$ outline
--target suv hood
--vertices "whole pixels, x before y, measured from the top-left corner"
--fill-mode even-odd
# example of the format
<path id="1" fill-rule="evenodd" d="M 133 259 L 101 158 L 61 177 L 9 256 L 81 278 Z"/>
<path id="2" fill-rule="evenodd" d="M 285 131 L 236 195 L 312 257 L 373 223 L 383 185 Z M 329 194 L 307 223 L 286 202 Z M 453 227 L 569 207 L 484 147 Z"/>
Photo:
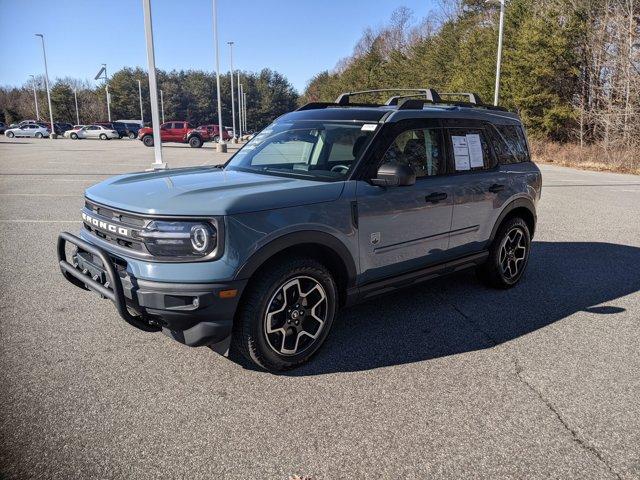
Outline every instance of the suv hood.
<path id="1" fill-rule="evenodd" d="M 111 178 L 87 189 L 86 195 L 90 200 L 115 208 L 138 213 L 154 215 L 199 216 L 228 215 L 333 201 L 339 197 L 345 182 L 321 182 L 236 171 L 224 171 L 210 166 L 123 175 Z"/>

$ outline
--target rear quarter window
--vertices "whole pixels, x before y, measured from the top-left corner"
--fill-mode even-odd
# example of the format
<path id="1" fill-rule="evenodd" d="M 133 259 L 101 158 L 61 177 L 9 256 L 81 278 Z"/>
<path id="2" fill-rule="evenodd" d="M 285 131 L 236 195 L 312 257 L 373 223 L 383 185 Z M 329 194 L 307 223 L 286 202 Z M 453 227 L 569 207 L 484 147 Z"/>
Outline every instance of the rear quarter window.
<path id="1" fill-rule="evenodd" d="M 492 137 L 492 142 L 500 164 L 510 164 L 530 161 L 530 157 L 526 140 L 523 128 L 518 125 L 493 125 L 494 129 Z"/>

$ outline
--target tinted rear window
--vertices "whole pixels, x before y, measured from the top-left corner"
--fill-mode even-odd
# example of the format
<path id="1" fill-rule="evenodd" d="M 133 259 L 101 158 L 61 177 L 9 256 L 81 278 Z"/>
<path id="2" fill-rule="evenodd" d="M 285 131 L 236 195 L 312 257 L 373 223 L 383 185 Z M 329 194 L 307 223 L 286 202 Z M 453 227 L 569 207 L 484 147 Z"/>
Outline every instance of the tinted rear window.
<path id="1" fill-rule="evenodd" d="M 518 125 L 494 125 L 495 129 L 493 137 L 493 145 L 497 155 L 500 164 L 508 164 L 525 162 L 530 160 L 527 144 L 524 132 L 522 127 Z"/>

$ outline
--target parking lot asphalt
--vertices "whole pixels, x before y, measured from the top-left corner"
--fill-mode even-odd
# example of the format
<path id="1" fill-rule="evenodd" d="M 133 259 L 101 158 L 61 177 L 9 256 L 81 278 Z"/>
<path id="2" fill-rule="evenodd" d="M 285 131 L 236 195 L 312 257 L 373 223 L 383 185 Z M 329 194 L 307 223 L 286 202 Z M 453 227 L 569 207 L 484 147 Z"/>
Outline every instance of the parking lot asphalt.
<path id="1" fill-rule="evenodd" d="M 412 288 L 343 311 L 325 345 L 308 365 L 283 375 L 272 375 L 220 356 L 206 348 L 190 349 L 160 334 L 138 332 L 119 318 L 112 304 L 65 282 L 57 266 L 55 243 L 59 231 L 78 231 L 83 189 L 113 174 L 148 168 L 154 153 L 137 141 L 10 140 L 0 136 L 0 468 L 1 478 L 134 478 L 285 479 L 296 473 L 317 479 L 368 478 L 513 478 L 640 479 L 640 177 L 576 170 L 542 164 L 544 184 L 531 260 L 521 285 L 507 292 L 485 289 L 470 271 Z M 223 162 L 209 143 L 202 150 L 176 144 L 163 149 L 170 167 Z"/>

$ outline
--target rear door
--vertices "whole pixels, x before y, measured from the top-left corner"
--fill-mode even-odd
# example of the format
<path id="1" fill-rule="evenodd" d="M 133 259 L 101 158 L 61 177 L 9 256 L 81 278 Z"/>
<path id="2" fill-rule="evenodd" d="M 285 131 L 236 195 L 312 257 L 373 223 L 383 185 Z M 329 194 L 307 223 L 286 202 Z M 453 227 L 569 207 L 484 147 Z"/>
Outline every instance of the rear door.
<path id="1" fill-rule="evenodd" d="M 185 122 L 173 122 L 170 130 L 171 140 L 173 142 L 182 142 L 184 137 Z"/>
<path id="2" fill-rule="evenodd" d="M 480 121 L 470 120 L 450 119 L 444 121 L 446 142 L 449 148 L 449 171 L 452 181 L 454 201 L 449 247 L 451 254 L 455 257 L 477 252 L 485 248 L 495 222 L 498 213 L 510 195 L 508 176 L 499 168 L 490 140 L 489 125 Z"/>
<path id="3" fill-rule="evenodd" d="M 366 283 L 418 269 L 446 260 L 453 206 L 453 196 L 450 180 L 446 173 L 444 133 L 438 120 L 404 120 L 388 126 L 389 130 L 381 135 L 383 144 L 373 150 L 381 152 L 373 158 L 365 176 L 373 178 L 380 164 L 391 162 L 409 164 L 416 172 L 416 182 L 413 186 L 393 187 L 374 186 L 365 179 L 358 181 L 356 187 L 361 275 L 361 282 Z"/>

